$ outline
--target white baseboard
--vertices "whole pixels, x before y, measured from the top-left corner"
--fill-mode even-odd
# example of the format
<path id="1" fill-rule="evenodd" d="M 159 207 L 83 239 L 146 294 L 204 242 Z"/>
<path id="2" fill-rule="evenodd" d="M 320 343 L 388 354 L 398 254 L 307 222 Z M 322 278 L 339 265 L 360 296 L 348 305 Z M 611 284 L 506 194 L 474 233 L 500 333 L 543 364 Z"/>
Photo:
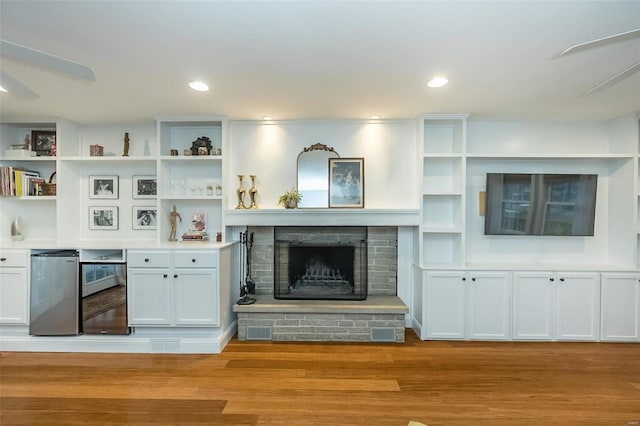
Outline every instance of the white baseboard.
<path id="1" fill-rule="evenodd" d="M 0 351 L 51 352 L 91 352 L 114 353 L 185 353 L 216 354 L 220 353 L 237 332 L 237 323 L 233 322 L 225 330 L 219 329 L 212 329 L 188 330 L 183 334 L 180 329 L 166 329 L 152 333 L 142 332 L 124 336 L 104 335 L 54 336 L 36 336 L 12 334 L 0 334 Z"/>

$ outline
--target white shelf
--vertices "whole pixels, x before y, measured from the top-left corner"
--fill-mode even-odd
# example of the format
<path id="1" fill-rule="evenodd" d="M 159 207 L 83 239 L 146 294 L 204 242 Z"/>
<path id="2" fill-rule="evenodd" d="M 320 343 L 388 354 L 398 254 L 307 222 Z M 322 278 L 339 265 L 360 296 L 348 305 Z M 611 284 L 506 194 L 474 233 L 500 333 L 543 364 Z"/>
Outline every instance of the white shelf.
<path id="1" fill-rule="evenodd" d="M 222 196 L 192 195 L 164 195 L 159 197 L 162 200 L 222 200 Z"/>
<path id="2" fill-rule="evenodd" d="M 462 234 L 462 230 L 461 226 L 449 227 L 425 226 L 422 229 L 423 234 Z"/>
<path id="3" fill-rule="evenodd" d="M 53 195 L 51 196 L 31 196 L 9 197 L 1 197 L 1 199 L 13 199 L 23 201 L 55 201 L 57 197 L 57 196 Z"/>
<path id="4" fill-rule="evenodd" d="M 386 209 L 288 209 L 229 209 L 224 211 L 226 219 L 226 225 L 235 226 L 313 226 L 324 225 L 347 226 L 416 226 L 420 224 L 420 209 L 406 209 L 400 210 Z"/>
<path id="5" fill-rule="evenodd" d="M 550 153 L 521 153 L 517 154 L 507 153 L 468 153 L 464 156 L 469 159 L 627 159 L 634 158 L 635 154 L 631 153 Z"/>
<path id="6" fill-rule="evenodd" d="M 90 163 L 95 162 L 106 163 L 115 162 L 119 163 L 146 162 L 155 162 L 157 158 L 149 156 L 102 156 L 84 157 L 66 156 L 57 157 L 59 160 L 69 162 L 75 162 Z"/>
<path id="7" fill-rule="evenodd" d="M 179 162 L 184 161 L 221 161 L 223 156 L 219 155 L 190 155 L 168 156 L 164 155 L 159 158 L 163 161 Z"/>

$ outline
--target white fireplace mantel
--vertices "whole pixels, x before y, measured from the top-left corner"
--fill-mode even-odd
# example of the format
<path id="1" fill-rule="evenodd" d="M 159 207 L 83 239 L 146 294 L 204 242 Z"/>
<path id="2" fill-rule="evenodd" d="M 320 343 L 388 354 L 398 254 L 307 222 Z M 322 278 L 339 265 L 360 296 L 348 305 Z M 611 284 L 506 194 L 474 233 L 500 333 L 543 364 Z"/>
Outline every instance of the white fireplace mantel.
<path id="1" fill-rule="evenodd" d="M 231 209 L 225 210 L 225 224 L 231 226 L 323 226 L 327 225 L 338 226 L 419 226 L 421 218 L 419 209 L 348 209 L 325 208 L 321 209 L 245 209 L 239 210 Z"/>

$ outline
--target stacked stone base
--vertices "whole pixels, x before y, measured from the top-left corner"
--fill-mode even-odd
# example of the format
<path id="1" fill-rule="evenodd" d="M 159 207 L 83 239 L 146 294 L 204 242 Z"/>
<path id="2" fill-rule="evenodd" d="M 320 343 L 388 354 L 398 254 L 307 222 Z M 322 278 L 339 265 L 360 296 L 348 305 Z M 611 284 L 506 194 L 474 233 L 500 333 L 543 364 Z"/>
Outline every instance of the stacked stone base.
<path id="1" fill-rule="evenodd" d="M 409 309 L 396 297 L 371 297 L 363 302 L 323 301 L 284 301 L 262 296 L 254 305 L 235 305 L 234 310 L 238 315 L 238 340 L 305 341 L 344 342 L 404 342 L 405 314 Z"/>

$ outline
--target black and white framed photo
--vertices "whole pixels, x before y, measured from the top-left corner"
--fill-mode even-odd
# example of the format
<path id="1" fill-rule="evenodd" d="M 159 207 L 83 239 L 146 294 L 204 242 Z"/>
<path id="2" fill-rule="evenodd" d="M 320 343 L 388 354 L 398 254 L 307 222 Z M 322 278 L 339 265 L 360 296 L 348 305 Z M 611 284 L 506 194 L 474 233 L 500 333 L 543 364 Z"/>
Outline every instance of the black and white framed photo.
<path id="1" fill-rule="evenodd" d="M 157 229 L 157 208 L 150 206 L 133 206 L 132 224 L 132 228 L 138 230 L 153 230 Z"/>
<path id="2" fill-rule="evenodd" d="M 117 175 L 112 176 L 89 176 L 89 198 L 96 199 L 118 199 L 119 179 Z"/>
<path id="3" fill-rule="evenodd" d="M 133 184 L 132 193 L 132 197 L 135 199 L 141 199 L 156 198 L 157 194 L 157 180 L 156 176 L 133 176 L 132 179 Z"/>
<path id="4" fill-rule="evenodd" d="M 364 208 L 364 158 L 329 158 L 329 208 Z"/>
<path id="5" fill-rule="evenodd" d="M 118 230 L 118 206 L 91 206 L 89 209 L 89 229 L 94 230 Z"/>

